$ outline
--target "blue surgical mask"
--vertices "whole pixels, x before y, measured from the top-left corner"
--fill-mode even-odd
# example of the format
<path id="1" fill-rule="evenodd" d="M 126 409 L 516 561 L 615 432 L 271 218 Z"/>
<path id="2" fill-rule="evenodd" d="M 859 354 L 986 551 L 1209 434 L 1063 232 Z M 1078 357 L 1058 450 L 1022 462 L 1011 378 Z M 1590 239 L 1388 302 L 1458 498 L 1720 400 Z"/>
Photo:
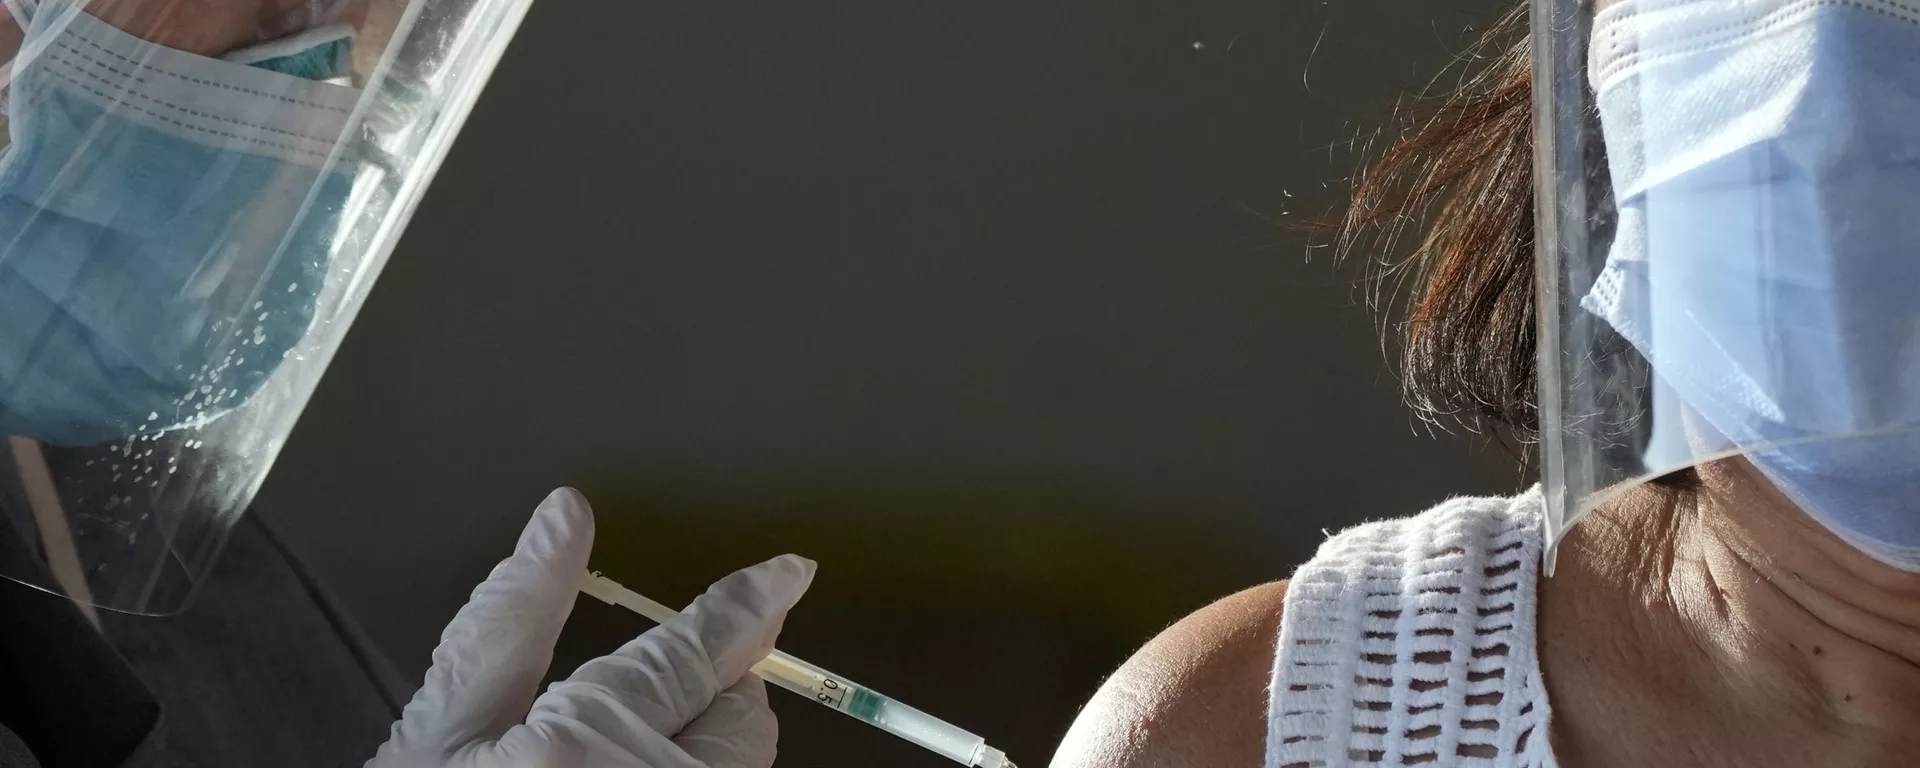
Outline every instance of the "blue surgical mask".
<path id="1" fill-rule="evenodd" d="M 1639 348 L 1669 391 L 1716 432 L 1718 444 L 1690 449 L 1695 457 L 1721 449 L 1742 451 L 1810 515 L 1862 551 L 1899 568 L 1920 569 L 1920 257 L 1920 6 L 1883 0 L 1842 3 L 1712 1 L 1644 3 L 1595 24 L 1592 74 L 1620 218 L 1609 262 L 1582 303 Z"/>
<path id="2" fill-rule="evenodd" d="M 331 171 L 334 151 L 359 92 L 271 70 L 282 64 L 308 74 L 318 59 L 344 63 L 339 36 L 325 36 L 308 48 L 256 57 L 261 67 L 218 61 L 147 43 L 82 13 L 60 13 L 41 7 L 13 68 L 7 106 L 12 142 L 0 156 L 0 432 L 63 445 L 87 445 L 203 423 L 244 404 L 258 392 L 305 336 L 327 274 L 328 250 L 351 190 L 347 175 Z"/>

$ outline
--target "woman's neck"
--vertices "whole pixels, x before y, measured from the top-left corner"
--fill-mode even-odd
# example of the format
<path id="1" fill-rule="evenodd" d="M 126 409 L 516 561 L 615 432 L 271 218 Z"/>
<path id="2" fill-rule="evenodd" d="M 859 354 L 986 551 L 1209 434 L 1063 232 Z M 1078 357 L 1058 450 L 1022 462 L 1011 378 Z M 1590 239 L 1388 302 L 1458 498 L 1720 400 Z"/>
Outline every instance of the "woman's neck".
<path id="1" fill-rule="evenodd" d="M 1745 459 L 1730 459 L 1701 467 L 1700 513 L 1693 516 L 1700 532 L 1692 549 L 1704 556 L 1704 570 L 1725 587 L 1729 624 L 1800 677 L 1834 715 L 1857 725 L 1885 725 L 1900 733 L 1911 733 L 1920 709 L 1920 575 L 1890 567 L 1851 547 L 1791 504 Z"/>
<path id="2" fill-rule="evenodd" d="M 1702 488 L 1684 493 L 1648 487 L 1629 494 L 1579 525 L 1562 545 L 1560 572 L 1541 586 L 1541 653 L 1556 711 L 1555 744 L 1564 765 L 1883 765 L 1891 755 L 1907 761 L 1918 747 L 1911 724 L 1920 718 L 1920 576 L 1897 571 L 1851 549 L 1778 496 L 1743 459 L 1701 467 Z"/>

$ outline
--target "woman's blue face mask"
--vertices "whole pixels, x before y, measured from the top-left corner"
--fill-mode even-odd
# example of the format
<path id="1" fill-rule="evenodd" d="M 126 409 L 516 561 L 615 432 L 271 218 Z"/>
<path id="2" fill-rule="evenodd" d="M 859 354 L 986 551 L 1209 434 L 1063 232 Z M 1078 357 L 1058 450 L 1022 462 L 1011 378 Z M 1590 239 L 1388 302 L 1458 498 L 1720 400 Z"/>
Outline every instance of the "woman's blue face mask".
<path id="1" fill-rule="evenodd" d="M 1678 449 L 1677 463 L 1721 449 L 1742 451 L 1809 514 L 1861 550 L 1897 567 L 1920 571 L 1920 293 L 1920 21 L 1920 7 L 1900 0 L 1840 3 L 1699 0 L 1623 3 L 1596 16 L 1590 71 L 1605 135 L 1620 225 L 1605 269 L 1583 302 L 1651 360 L 1663 389 L 1717 433 L 1711 446 Z M 1655 443 L 1676 425 L 1655 423 Z"/>
<path id="2" fill-rule="evenodd" d="M 359 92 L 274 70 L 311 76 L 342 67 L 350 37 L 322 35 L 301 48 L 254 57 L 253 66 L 210 59 L 146 43 L 80 12 L 61 19 L 44 8 L 35 17 L 14 68 L 6 105 L 12 141 L 0 154 L 0 432 L 63 445 L 94 444 L 206 422 L 247 402 L 295 349 L 308 330 L 350 184 L 347 175 L 324 171 Z"/>

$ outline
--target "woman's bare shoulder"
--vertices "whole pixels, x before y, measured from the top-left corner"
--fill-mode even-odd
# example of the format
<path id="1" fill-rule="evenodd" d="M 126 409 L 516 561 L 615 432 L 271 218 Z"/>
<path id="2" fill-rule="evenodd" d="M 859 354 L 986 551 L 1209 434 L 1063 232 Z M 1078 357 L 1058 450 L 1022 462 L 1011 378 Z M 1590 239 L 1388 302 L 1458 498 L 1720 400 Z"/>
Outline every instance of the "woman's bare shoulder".
<path id="1" fill-rule="evenodd" d="M 1182 619 L 1151 640 L 1110 677 L 1082 711 L 1053 758 L 1052 768 L 1145 768 L 1162 766 L 1244 768 L 1261 764 L 1267 727 L 1268 691 L 1288 582 L 1281 581 L 1249 589 L 1218 601 Z"/>

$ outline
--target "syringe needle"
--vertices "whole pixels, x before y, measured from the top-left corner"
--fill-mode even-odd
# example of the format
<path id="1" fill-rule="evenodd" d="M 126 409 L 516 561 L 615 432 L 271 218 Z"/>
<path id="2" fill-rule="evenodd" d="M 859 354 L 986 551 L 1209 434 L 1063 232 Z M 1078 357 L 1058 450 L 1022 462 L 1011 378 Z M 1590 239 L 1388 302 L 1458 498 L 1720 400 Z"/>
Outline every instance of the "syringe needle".
<path id="1" fill-rule="evenodd" d="M 806 662 L 776 650 L 751 670 L 767 681 L 887 731 L 959 763 L 980 768 L 1016 768 L 1002 751 L 988 746 L 981 737 L 914 709 Z M 594 571 L 586 574 L 581 591 L 605 602 L 621 606 L 661 624 L 677 615 L 678 611 L 631 591 Z"/>

